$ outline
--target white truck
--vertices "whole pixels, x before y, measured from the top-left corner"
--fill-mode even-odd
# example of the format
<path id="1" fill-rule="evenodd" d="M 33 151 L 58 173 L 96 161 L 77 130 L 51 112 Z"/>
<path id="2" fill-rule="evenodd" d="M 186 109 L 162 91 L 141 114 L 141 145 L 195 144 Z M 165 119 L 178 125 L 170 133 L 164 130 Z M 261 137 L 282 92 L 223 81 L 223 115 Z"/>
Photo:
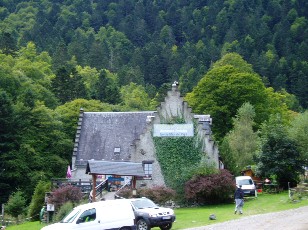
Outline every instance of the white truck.
<path id="1" fill-rule="evenodd" d="M 112 229 L 125 230 L 131 230 L 136 229 L 135 222 L 135 216 L 130 201 L 125 199 L 118 200 L 109 200 L 90 203 L 78 206 L 73 209 L 61 222 L 49 225 L 42 228 L 41 230 L 94 230 Z"/>

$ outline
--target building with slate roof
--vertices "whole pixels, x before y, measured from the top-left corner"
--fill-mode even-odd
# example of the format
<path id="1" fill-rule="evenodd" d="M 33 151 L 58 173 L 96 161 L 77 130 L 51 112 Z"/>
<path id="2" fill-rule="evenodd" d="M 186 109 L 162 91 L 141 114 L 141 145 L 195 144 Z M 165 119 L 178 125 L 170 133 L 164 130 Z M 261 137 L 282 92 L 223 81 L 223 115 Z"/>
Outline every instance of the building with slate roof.
<path id="1" fill-rule="evenodd" d="M 178 85 L 174 83 L 172 86 L 172 90 L 168 92 L 164 102 L 154 111 L 126 112 L 86 112 L 81 109 L 80 114 L 72 159 L 72 179 L 90 180 L 92 176 L 85 173 L 90 171 L 86 168 L 90 161 L 98 161 L 102 162 L 106 170 L 112 170 L 106 166 L 110 162 L 123 162 L 142 163 L 145 176 L 140 178 L 137 182 L 137 186 L 165 185 L 164 178 L 161 171 L 160 165 L 156 157 L 153 135 L 160 136 L 177 136 L 194 135 L 194 120 L 198 124 L 196 128 L 197 134 L 202 143 L 203 150 L 209 161 L 213 161 L 218 168 L 223 168 L 223 164 L 219 161 L 219 152 L 216 144 L 211 138 L 211 125 L 212 121 L 209 115 L 196 115 L 191 112 L 191 109 L 181 96 L 178 90 Z M 166 120 L 171 117 L 177 117 L 180 116 L 184 119 L 186 124 L 167 125 Z M 112 171 L 113 175 L 121 175 L 121 164 L 112 164 L 117 166 Z M 97 166 L 93 162 L 92 167 Z M 134 170 L 126 168 L 126 171 Z M 125 164 L 129 166 L 135 164 Z"/>

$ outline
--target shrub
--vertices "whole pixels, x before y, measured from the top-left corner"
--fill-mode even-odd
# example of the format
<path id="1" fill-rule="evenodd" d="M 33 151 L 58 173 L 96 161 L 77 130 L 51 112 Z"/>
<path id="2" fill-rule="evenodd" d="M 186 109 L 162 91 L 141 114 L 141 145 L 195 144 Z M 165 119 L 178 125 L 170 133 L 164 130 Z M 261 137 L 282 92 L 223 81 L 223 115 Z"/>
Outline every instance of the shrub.
<path id="1" fill-rule="evenodd" d="M 73 203 L 70 201 L 69 201 L 65 203 L 61 206 L 56 214 L 53 219 L 53 222 L 58 222 L 62 220 L 74 207 Z"/>
<path id="2" fill-rule="evenodd" d="M 176 195 L 176 193 L 173 189 L 162 186 L 153 186 L 155 187 L 148 188 L 144 188 L 137 191 L 139 196 L 142 197 L 146 197 L 152 200 L 156 203 L 162 205 L 164 205 L 167 201 L 174 200 Z"/>
<path id="3" fill-rule="evenodd" d="M 196 202 L 200 204 L 209 204 L 218 203 L 229 202 L 235 189 L 235 185 L 234 178 L 228 170 L 223 169 L 217 173 L 209 175 L 197 175 L 195 176 L 185 184 L 185 198 L 190 202 Z"/>
<path id="4" fill-rule="evenodd" d="M 63 186 L 52 191 L 52 195 L 50 199 L 50 202 L 55 205 L 55 208 L 58 209 L 65 203 L 69 201 L 70 201 L 74 204 L 73 205 L 80 202 L 83 196 L 82 192 L 81 192 L 80 188 L 75 187 L 71 185 L 65 185 L 67 186 Z"/>
<path id="5" fill-rule="evenodd" d="M 50 182 L 48 182 L 40 181 L 37 185 L 33 194 L 29 208 L 28 215 L 29 217 L 33 217 L 31 219 L 32 221 L 36 221 L 39 220 L 39 214 L 42 207 L 45 203 L 45 192 L 51 191 L 50 190 Z"/>
<path id="6" fill-rule="evenodd" d="M 9 199 L 5 207 L 6 207 L 6 212 L 16 219 L 16 220 L 18 224 L 18 216 L 24 213 L 25 211 L 26 204 L 26 200 L 22 191 L 18 190 L 11 195 L 10 195 Z"/>
<path id="7" fill-rule="evenodd" d="M 133 195 L 132 190 L 131 188 L 124 188 L 118 192 L 117 191 L 117 195 L 121 197 L 125 198 L 129 199 L 127 198 L 132 198 Z"/>

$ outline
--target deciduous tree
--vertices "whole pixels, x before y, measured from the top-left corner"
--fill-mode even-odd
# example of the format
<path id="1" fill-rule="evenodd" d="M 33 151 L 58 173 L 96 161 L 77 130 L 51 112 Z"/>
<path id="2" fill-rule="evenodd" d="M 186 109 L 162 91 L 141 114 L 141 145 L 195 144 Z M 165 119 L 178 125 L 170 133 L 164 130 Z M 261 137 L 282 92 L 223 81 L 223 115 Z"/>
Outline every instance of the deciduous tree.
<path id="1" fill-rule="evenodd" d="M 308 111 L 303 112 L 305 113 L 301 113 L 296 116 L 291 122 L 288 132 L 289 133 L 291 138 L 295 141 L 301 154 L 301 156 L 305 162 L 306 166 L 308 163 Z"/>
<path id="2" fill-rule="evenodd" d="M 263 121 L 267 119 L 269 115 L 278 111 L 285 111 L 286 109 L 285 105 L 281 100 L 280 95 L 265 87 L 259 75 L 253 72 L 251 66 L 237 54 L 229 54 L 213 65 L 213 67 L 199 82 L 192 92 L 187 94 L 186 99 L 192 107 L 194 112 L 202 114 L 210 114 L 213 119 L 213 132 L 217 140 L 221 140 L 224 135 L 232 128 L 232 117 L 234 117 L 239 107 L 241 107 L 243 103 L 248 102 L 255 107 L 256 115 L 256 124 L 260 125 Z"/>
<path id="3" fill-rule="evenodd" d="M 150 108 L 150 99 L 143 86 L 138 85 L 135 83 L 129 83 L 131 84 L 122 87 L 121 90 L 122 103 L 127 110 L 139 110 L 137 111 L 144 110 L 149 110 Z"/>
<path id="4" fill-rule="evenodd" d="M 259 149 L 260 141 L 257 133 L 253 129 L 254 123 L 255 111 L 253 107 L 250 103 L 244 103 L 238 110 L 238 112 L 235 118 L 233 118 L 234 128 L 224 137 L 224 144 L 220 152 L 229 170 L 235 174 L 239 174 L 246 166 L 255 164 L 253 158 Z"/>
<path id="5" fill-rule="evenodd" d="M 298 181 L 298 177 L 300 173 L 303 173 L 304 162 L 298 149 L 295 142 L 288 135 L 287 130 L 282 121 L 281 117 L 278 115 L 276 116 L 272 116 L 271 119 L 263 124 L 261 132 L 262 140 L 262 145 L 261 152 L 257 155 L 256 159 L 257 163 L 257 173 L 262 176 L 267 177 L 275 176 L 279 185 L 284 188 L 288 188 L 288 182 L 293 183 L 290 185 L 295 185 Z"/>

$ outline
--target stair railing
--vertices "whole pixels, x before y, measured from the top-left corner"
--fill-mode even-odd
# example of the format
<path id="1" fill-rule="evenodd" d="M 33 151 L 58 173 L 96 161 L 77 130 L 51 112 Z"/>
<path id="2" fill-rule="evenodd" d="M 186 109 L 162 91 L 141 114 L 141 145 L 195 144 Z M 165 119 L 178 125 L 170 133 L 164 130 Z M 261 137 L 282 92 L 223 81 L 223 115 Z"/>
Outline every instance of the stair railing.
<path id="1" fill-rule="evenodd" d="M 117 194 L 126 187 L 131 186 L 131 180 L 128 180 L 127 182 L 116 191 L 115 196 L 114 194 L 115 199 L 125 199 L 125 198 L 120 196 L 120 195 Z"/>
<path id="2" fill-rule="evenodd" d="M 108 179 L 105 180 L 98 184 L 95 188 L 96 192 L 96 197 L 94 198 L 98 198 L 101 197 L 103 191 L 108 189 Z M 89 194 L 89 202 L 90 204 L 93 200 L 93 190 L 91 190 L 91 192 Z"/>

